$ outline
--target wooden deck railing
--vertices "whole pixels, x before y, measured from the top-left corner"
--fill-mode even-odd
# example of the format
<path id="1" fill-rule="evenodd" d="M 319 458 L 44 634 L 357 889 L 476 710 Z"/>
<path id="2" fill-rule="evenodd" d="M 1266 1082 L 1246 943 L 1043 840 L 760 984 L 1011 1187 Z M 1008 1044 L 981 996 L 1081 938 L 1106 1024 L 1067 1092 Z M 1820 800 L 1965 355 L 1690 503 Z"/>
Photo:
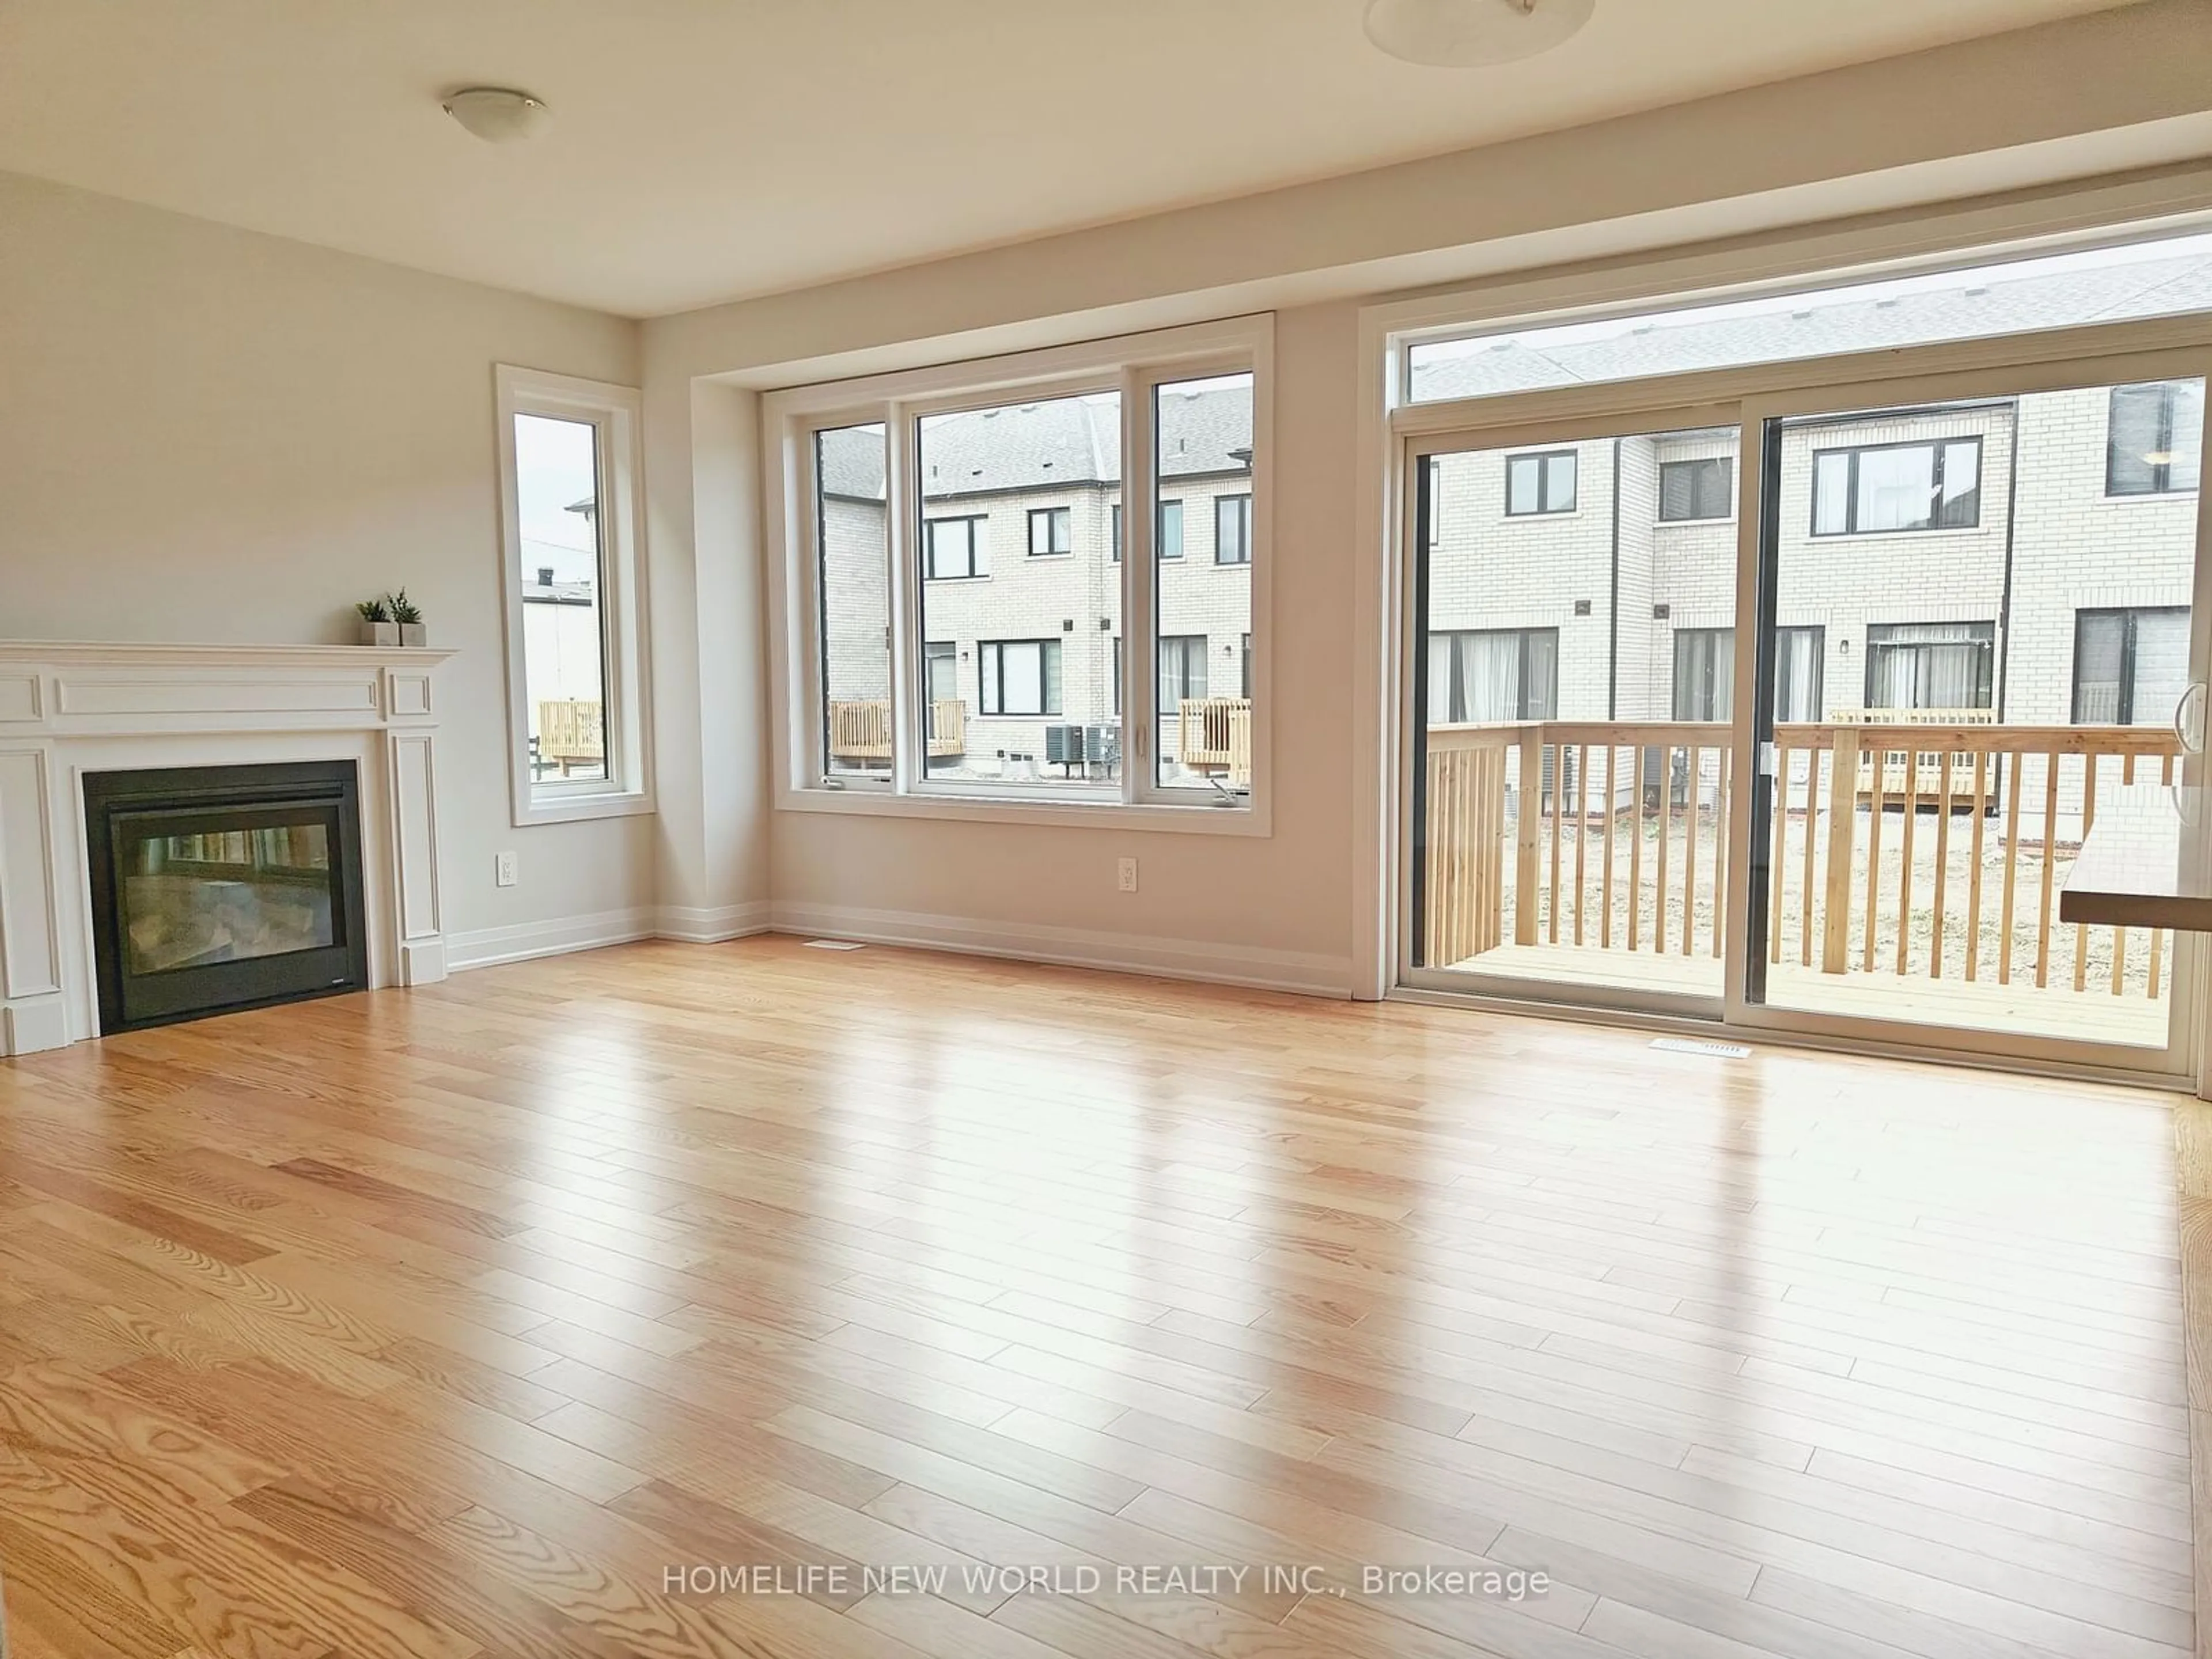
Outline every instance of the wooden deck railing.
<path id="1" fill-rule="evenodd" d="M 1910 750 L 1862 718 L 1778 727 L 1766 933 L 1768 957 L 1826 972 L 1909 975 L 2088 988 L 2094 976 L 2113 994 L 2160 995 L 2170 950 L 2162 932 L 2074 927 L 2069 951 L 2054 917 L 2063 870 L 2095 816 L 2099 787 L 2175 778 L 2179 749 L 2165 727 L 1917 723 Z M 1726 933 L 1733 754 L 1727 725 L 1663 721 L 1431 726 L 1425 769 L 1423 960 L 1448 966 L 1508 943 L 1721 956 Z"/>
<path id="2" fill-rule="evenodd" d="M 887 699 L 829 702 L 830 755 L 835 760 L 889 763 L 893 757 L 891 705 Z M 933 758 L 964 753 L 966 706 L 962 699 L 939 699 L 927 705 L 927 754 Z"/>
<path id="3" fill-rule="evenodd" d="M 1180 700 L 1177 758 L 1183 766 L 1195 771 L 1225 772 L 1232 787 L 1249 787 L 1252 775 L 1252 702 L 1247 698 L 1212 697 Z"/>
<path id="4" fill-rule="evenodd" d="M 601 767 L 605 763 L 602 703 L 597 701 L 545 700 L 538 702 L 537 757 L 542 766 L 558 766 L 564 777 L 578 767 Z"/>

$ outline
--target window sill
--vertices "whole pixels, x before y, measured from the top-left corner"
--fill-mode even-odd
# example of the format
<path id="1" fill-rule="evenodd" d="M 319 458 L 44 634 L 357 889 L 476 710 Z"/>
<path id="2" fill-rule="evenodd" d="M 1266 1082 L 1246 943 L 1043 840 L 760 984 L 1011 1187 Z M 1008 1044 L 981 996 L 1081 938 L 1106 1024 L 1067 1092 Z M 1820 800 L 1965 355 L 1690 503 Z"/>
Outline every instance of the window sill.
<path id="1" fill-rule="evenodd" d="M 533 796 L 518 807 L 514 816 L 514 827 L 524 828 L 543 824 L 649 815 L 657 810 L 649 791 L 605 790 Z"/>
<path id="2" fill-rule="evenodd" d="M 1692 519 L 1662 520 L 1654 521 L 1655 528 L 1662 531 L 1679 529 L 1690 529 L 1730 526 L 1736 522 L 1735 516 L 1732 514 L 1727 515 Z"/>
<path id="3" fill-rule="evenodd" d="M 2112 507 L 2122 507 L 2146 503 L 2197 500 L 2199 491 L 2192 489 L 2118 494 L 2105 494 L 2099 498 L 2102 504 Z"/>
<path id="4" fill-rule="evenodd" d="M 902 817 L 1042 827 L 1119 830 L 1266 838 L 1273 835 L 1269 814 L 1264 806 L 1255 803 L 1232 807 L 1149 802 L 1130 804 L 1098 799 L 1057 801 L 1026 795 L 1019 797 L 930 793 L 896 794 L 885 791 L 803 789 L 786 790 L 777 804 L 779 810 L 866 817 Z"/>
<path id="5" fill-rule="evenodd" d="M 1860 543 L 1879 541 L 1907 541 L 1936 540 L 1997 534 L 1995 527 L 1978 525 L 1927 529 L 1829 532 L 1808 532 L 1807 539 L 1811 544 Z"/>

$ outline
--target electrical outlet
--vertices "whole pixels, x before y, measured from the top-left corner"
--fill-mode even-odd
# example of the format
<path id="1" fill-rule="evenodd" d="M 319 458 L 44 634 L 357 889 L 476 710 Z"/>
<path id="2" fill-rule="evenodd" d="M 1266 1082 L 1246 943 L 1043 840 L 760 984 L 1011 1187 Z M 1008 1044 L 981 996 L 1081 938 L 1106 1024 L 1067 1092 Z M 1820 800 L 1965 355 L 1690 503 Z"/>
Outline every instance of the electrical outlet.
<path id="1" fill-rule="evenodd" d="M 495 884 L 501 888 L 511 888 L 517 885 L 519 877 L 518 859 L 515 851 L 500 851 L 495 856 Z"/>
<path id="2" fill-rule="evenodd" d="M 1123 857 L 1118 860 L 1117 872 L 1117 885 L 1120 891 L 1125 893 L 1134 893 L 1139 890 L 1138 862 L 1134 857 Z"/>

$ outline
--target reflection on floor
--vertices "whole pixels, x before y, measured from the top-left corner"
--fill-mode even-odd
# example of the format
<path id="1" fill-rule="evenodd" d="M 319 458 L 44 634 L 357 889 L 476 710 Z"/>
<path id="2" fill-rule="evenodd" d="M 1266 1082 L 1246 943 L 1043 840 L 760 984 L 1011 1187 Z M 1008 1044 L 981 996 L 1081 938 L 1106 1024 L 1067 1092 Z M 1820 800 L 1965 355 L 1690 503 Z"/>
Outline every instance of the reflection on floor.
<path id="1" fill-rule="evenodd" d="M 2166 1045 L 2171 998 L 2112 994 L 2108 988 L 2075 991 L 2068 986 L 2036 987 L 2030 979 L 2003 985 L 1990 982 L 1854 972 L 1833 976 L 1787 960 L 1767 967 L 1767 1002 L 1772 1006 L 1844 1016 L 2161 1048 Z M 1723 964 L 1708 954 L 1682 957 L 1576 945 L 1503 945 L 1454 965 L 1466 971 L 1568 987 L 1603 987 L 1718 999 L 1724 990 Z"/>
<path id="2" fill-rule="evenodd" d="M 0 1547 L 16 1659 L 195 1654 L 378 1659 L 761 1655 L 803 1659 L 1445 1659 L 1711 1656 L 1799 1659 L 2182 1659 L 2193 1638 L 2187 1414 L 2167 1097 L 1765 1048 L 1741 1061 L 1653 1051 L 1644 1035 L 1449 1009 L 1324 1001 L 879 949 L 832 953 L 769 939 L 720 947 L 645 944 L 153 1031 L 0 1065 Z M 1504 1594 L 1373 1586 L 1364 1569 L 1489 1565 Z M 945 1571 L 933 1591 L 868 1587 L 865 1565 Z M 717 1571 L 744 1565 L 812 1593 L 747 1593 Z M 1505 1571 L 1542 1570 L 1550 1589 L 1512 1600 Z"/>

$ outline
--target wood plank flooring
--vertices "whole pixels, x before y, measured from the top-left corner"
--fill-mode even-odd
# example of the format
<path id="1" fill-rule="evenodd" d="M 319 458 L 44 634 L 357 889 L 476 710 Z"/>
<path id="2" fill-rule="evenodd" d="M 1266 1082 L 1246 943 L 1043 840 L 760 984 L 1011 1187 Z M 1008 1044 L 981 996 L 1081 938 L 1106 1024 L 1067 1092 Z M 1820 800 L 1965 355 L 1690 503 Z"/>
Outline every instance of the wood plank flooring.
<path id="1" fill-rule="evenodd" d="M 305 1004 L 0 1063 L 0 1560 L 15 1659 L 651 1655 L 1123 1659 L 1683 1656 L 1689 1659 L 2164 1659 L 2193 1650 L 2190 1404 L 2167 1097 L 1776 1050 L 1737 1061 L 1658 1052 L 1630 1033 L 1423 1007 L 1339 1004 L 877 949 L 836 953 L 764 939 L 723 947 L 647 945 L 469 974 L 440 988 Z M 1475 1569 L 1460 1588 L 1370 1584 L 1368 1567 Z M 1506 1574 L 1541 1572 L 1549 1589 L 1512 1599 Z"/>

